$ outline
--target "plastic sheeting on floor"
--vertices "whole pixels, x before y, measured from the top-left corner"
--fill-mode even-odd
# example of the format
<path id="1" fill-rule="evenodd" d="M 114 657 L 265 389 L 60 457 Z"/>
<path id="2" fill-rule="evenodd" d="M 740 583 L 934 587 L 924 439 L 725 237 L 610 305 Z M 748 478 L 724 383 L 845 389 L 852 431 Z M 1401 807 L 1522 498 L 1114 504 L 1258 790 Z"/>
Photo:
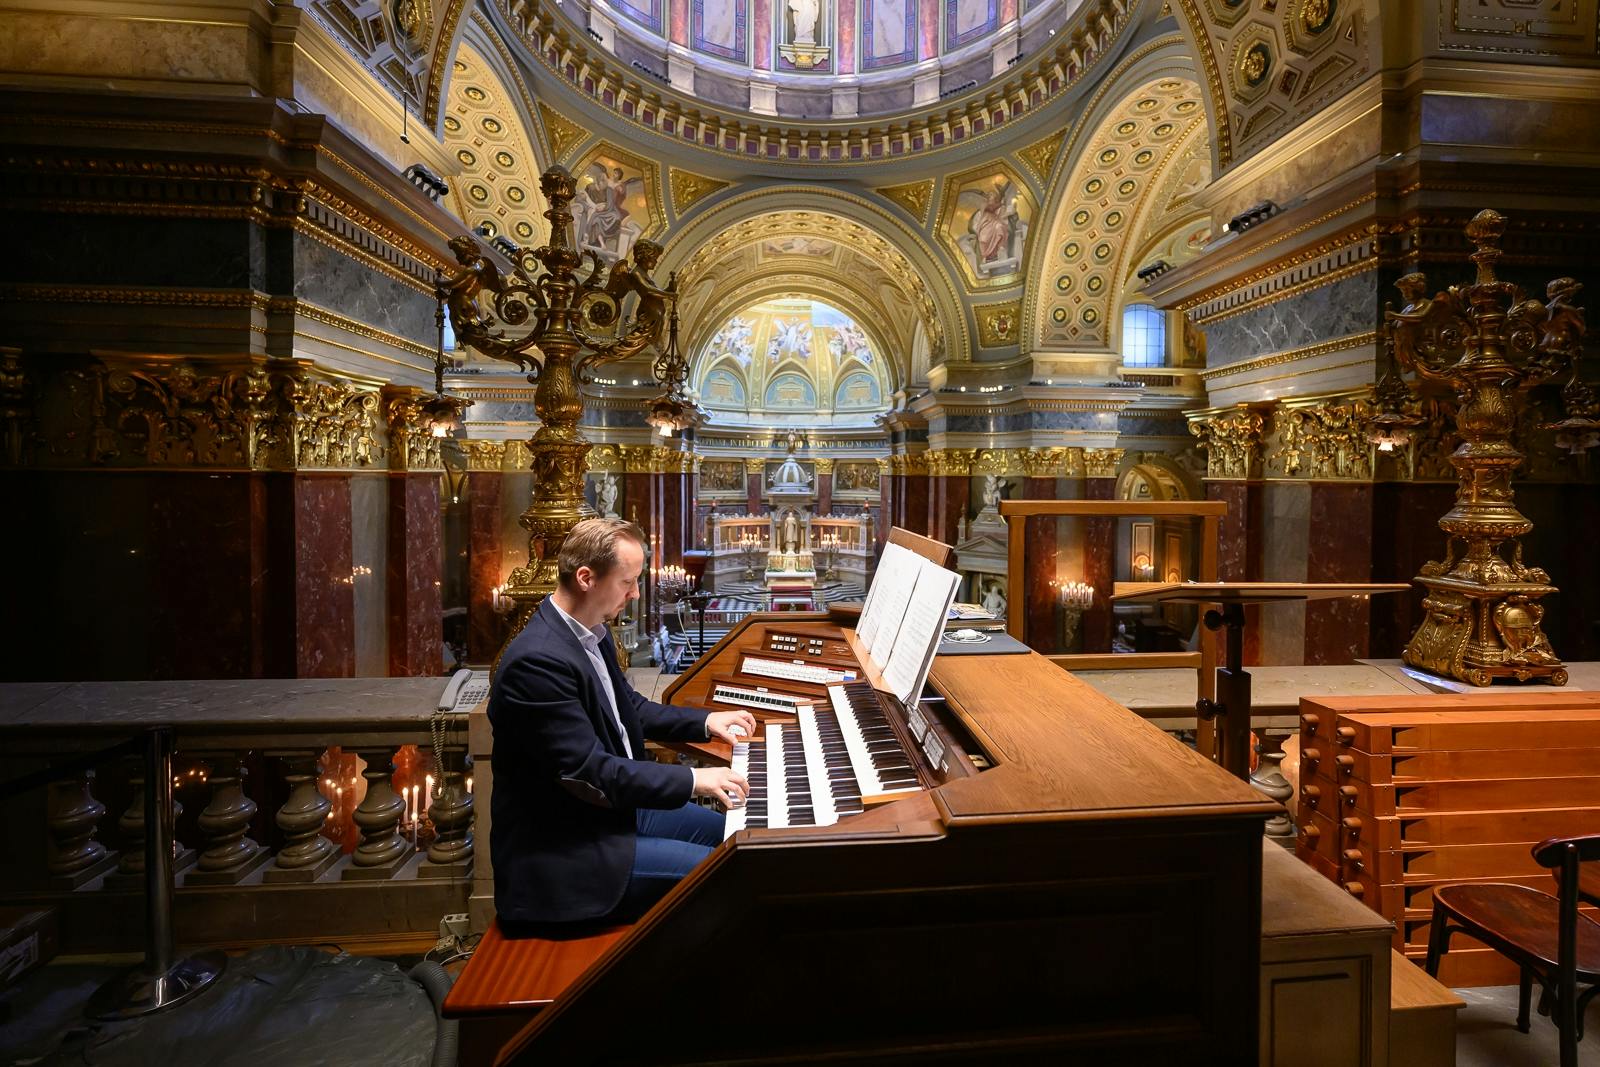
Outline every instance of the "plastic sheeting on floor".
<path id="1" fill-rule="evenodd" d="M 51 965 L 34 972 L 0 994 L 0 1064 L 215 1067 L 286 1063 L 424 1067 L 429 1063 L 436 1036 L 436 1017 L 426 992 L 392 963 L 302 947 L 273 946 L 233 959 L 214 985 L 178 1007 L 128 1022 L 91 1022 L 81 1015 L 88 997 L 116 968 L 70 964 Z"/>

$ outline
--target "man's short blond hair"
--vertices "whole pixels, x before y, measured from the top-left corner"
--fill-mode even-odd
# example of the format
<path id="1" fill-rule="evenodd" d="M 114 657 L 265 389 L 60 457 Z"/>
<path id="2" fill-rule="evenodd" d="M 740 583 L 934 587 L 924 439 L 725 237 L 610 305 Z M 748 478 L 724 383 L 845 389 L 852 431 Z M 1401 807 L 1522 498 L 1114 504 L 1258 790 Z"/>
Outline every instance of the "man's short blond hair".
<path id="1" fill-rule="evenodd" d="M 572 589 L 577 569 L 587 566 L 598 577 L 605 577 L 617 563 L 617 538 L 626 537 L 644 547 L 645 537 L 642 530 L 634 523 L 618 518 L 595 517 L 582 520 L 573 527 L 567 536 L 558 557 L 558 580 L 561 586 Z"/>

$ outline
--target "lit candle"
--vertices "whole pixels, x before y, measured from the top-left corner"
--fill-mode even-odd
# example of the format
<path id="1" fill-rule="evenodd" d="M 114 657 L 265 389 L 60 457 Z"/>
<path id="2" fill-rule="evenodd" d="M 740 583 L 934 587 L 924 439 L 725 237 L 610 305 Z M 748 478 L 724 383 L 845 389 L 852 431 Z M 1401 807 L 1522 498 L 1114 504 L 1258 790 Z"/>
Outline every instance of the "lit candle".
<path id="1" fill-rule="evenodd" d="M 434 795 L 434 777 L 430 774 L 425 777 L 425 795 L 427 802 L 424 809 L 431 806 L 431 802 Z"/>
<path id="2" fill-rule="evenodd" d="M 473 778 L 470 776 L 466 776 L 465 783 L 466 790 L 470 795 L 473 791 Z"/>

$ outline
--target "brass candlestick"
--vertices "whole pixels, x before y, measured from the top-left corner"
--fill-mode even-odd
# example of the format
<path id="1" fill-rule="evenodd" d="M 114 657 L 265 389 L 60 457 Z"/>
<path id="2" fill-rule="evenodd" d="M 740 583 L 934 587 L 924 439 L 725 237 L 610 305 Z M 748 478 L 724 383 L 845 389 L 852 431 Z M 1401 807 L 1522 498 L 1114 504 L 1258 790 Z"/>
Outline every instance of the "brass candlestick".
<path id="1" fill-rule="evenodd" d="M 486 355 L 517 364 L 536 387 L 534 405 L 541 425 L 530 441 L 535 488 L 531 504 L 519 521 L 529 533 L 529 564 L 514 570 L 501 593 L 515 604 L 510 634 L 518 633 L 541 599 L 556 588 L 558 554 L 569 531 L 579 521 L 587 453 L 591 446 L 578 430 L 584 404 L 578 387 L 597 367 L 654 350 L 652 372 L 665 388 L 652 402 L 649 420 L 664 436 L 694 423 L 698 413 L 683 391 L 688 368 L 678 349 L 675 275 L 661 288 L 650 278 L 663 250 L 654 241 L 638 240 L 628 258 L 607 266 L 595 253 L 581 253 L 570 244 L 574 179 L 563 167 L 553 166 L 541 176 L 540 189 L 550 206 L 543 214 L 552 226 L 548 245 L 516 252 L 511 275 L 503 275 L 471 236 L 458 236 L 449 242 L 461 268 L 439 278 L 459 340 Z M 623 304 L 636 296 L 633 318 L 624 320 Z M 586 255 L 592 263 L 586 277 L 578 274 Z M 668 343 L 659 345 L 665 328 Z"/>
<path id="2" fill-rule="evenodd" d="M 1565 372 L 1575 375 L 1584 329 L 1583 312 L 1569 302 L 1580 286 L 1568 277 L 1550 282 L 1547 303 L 1524 299 L 1521 288 L 1494 275 L 1506 218 L 1486 209 L 1469 222 L 1465 232 L 1475 246 L 1476 281 L 1426 298 L 1426 276 L 1413 272 L 1395 283 L 1408 301 L 1404 309 L 1385 313 L 1397 360 L 1420 378 L 1450 386 L 1459 399 L 1455 425 L 1462 442 L 1450 459 L 1460 476 L 1456 504 L 1438 523 L 1448 536 L 1445 560 L 1426 563 L 1415 580 L 1426 588 L 1425 617 L 1404 651 L 1405 663 L 1483 687 L 1503 678 L 1565 685 L 1569 675 L 1542 630 L 1542 597 L 1557 591 L 1544 570 L 1523 563 L 1520 540 L 1533 526 L 1515 507 L 1510 478 L 1523 459 L 1510 438 L 1528 390 Z M 1596 412 L 1575 405 L 1564 390 L 1568 431 L 1575 420 L 1593 427 Z M 1500 549 L 1507 541 L 1512 544 L 1509 560 Z"/>

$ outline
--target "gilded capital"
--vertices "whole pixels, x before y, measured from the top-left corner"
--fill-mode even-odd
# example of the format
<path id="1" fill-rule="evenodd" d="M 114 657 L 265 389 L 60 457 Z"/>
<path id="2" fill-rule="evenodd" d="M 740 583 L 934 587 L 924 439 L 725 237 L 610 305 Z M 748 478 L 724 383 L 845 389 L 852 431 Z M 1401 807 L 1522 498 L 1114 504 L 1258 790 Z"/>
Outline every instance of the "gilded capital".
<path id="1" fill-rule="evenodd" d="M 747 475 L 764 475 L 765 469 L 765 459 L 758 457 L 747 457 L 744 461 L 744 468 Z"/>
<path id="2" fill-rule="evenodd" d="M 1123 449 L 1108 448 L 1104 449 L 1083 449 L 1084 476 L 1091 478 L 1111 478 L 1116 476 L 1124 453 Z"/>
<path id="3" fill-rule="evenodd" d="M 835 460 L 831 458 L 818 458 L 814 461 L 816 474 L 821 475 L 831 475 L 834 471 Z"/>
<path id="4" fill-rule="evenodd" d="M 1259 411 L 1244 406 L 1190 417 L 1189 428 L 1207 454 L 1207 477 L 1219 479 L 1246 479 L 1260 476 L 1262 435 L 1265 420 Z"/>

